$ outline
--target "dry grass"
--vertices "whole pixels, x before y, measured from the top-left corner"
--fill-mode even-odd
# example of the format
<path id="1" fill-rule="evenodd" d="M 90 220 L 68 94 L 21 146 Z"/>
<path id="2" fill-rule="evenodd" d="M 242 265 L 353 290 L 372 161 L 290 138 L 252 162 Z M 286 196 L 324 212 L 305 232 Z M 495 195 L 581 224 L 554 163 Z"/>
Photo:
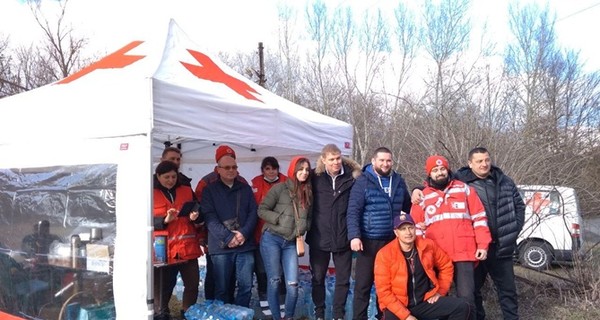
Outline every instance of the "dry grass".
<path id="1" fill-rule="evenodd" d="M 519 314 L 521 320 L 564 319 L 579 319 L 583 320 L 600 319 L 600 261 L 598 257 L 600 251 L 596 250 L 594 256 L 597 258 L 587 261 L 580 261 L 571 266 L 555 266 L 552 270 L 542 273 L 516 266 L 515 271 L 517 278 L 517 286 L 519 297 Z M 489 280 L 484 288 L 484 304 L 489 320 L 502 319 L 502 315 L 497 300 L 497 296 L 492 284 Z"/>

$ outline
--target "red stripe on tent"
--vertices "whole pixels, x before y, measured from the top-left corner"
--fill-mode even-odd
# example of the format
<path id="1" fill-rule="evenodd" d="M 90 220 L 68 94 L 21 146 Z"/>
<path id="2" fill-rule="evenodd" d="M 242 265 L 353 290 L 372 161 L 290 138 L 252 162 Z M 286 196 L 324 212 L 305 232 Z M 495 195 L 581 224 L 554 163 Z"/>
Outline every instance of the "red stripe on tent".
<path id="1" fill-rule="evenodd" d="M 106 56 L 100 60 L 65 78 L 58 82 L 58 84 L 65 84 L 76 80 L 88 74 L 95 70 L 100 69 L 123 68 L 145 57 L 141 55 L 126 55 L 127 52 L 143 43 L 143 41 L 134 41 L 116 51 Z"/>
<path id="2" fill-rule="evenodd" d="M 183 62 L 180 61 L 184 67 L 198 78 L 224 84 L 240 95 L 248 99 L 263 102 L 254 95 L 261 95 L 245 82 L 226 73 L 221 69 L 206 55 L 200 52 L 188 49 L 188 51 L 201 65 L 195 65 Z"/>

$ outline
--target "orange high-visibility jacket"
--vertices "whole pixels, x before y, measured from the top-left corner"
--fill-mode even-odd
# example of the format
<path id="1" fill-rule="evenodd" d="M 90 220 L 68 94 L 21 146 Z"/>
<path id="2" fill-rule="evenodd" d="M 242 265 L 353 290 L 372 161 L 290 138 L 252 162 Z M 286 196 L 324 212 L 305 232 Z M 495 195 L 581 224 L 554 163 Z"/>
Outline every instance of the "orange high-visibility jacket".
<path id="1" fill-rule="evenodd" d="M 185 260 L 194 259 L 200 257 L 202 253 L 198 244 L 196 227 L 189 217 L 176 217 L 176 219 L 165 225 L 168 233 L 167 240 L 167 252 L 169 260 L 176 258 Z M 168 199 L 160 189 L 154 189 L 154 217 L 166 217 L 168 209 L 173 208 L 180 210 L 185 202 L 194 200 L 192 187 L 179 185 L 175 191 L 176 196 L 173 202 Z"/>
<path id="2" fill-rule="evenodd" d="M 491 235 L 487 223 L 487 219 L 484 207 L 475 190 L 463 182 L 453 179 L 443 191 L 427 186 L 423 191 L 423 200 L 418 204 L 412 206 L 411 215 L 416 223 L 424 223 L 426 228 L 423 233 L 426 238 L 431 239 L 449 255 L 454 262 L 463 261 L 479 261 L 474 257 L 477 249 L 487 249 L 491 240 Z"/>

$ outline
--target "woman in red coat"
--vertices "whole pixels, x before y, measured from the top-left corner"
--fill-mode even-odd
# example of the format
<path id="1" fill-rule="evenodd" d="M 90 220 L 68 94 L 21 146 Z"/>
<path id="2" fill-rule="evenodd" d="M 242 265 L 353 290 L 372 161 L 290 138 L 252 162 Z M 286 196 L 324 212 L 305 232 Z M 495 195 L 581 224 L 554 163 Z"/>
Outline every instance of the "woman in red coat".
<path id="1" fill-rule="evenodd" d="M 198 259 L 202 254 L 197 241 L 197 230 L 195 224 L 203 222 L 197 210 L 190 212 L 188 216 L 177 216 L 186 202 L 195 201 L 195 196 L 191 186 L 181 185 L 178 181 L 178 166 L 172 161 L 163 161 L 156 168 L 154 178 L 154 190 L 153 194 L 154 204 L 153 212 L 154 216 L 154 227 L 156 231 L 163 230 L 167 231 L 167 251 L 168 265 L 157 268 L 154 279 L 154 296 L 159 298 L 155 305 L 156 319 L 170 319 L 170 313 L 168 304 L 177 280 L 177 273 L 180 271 L 184 286 L 182 306 L 182 313 L 197 301 L 198 294 L 199 272 Z"/>

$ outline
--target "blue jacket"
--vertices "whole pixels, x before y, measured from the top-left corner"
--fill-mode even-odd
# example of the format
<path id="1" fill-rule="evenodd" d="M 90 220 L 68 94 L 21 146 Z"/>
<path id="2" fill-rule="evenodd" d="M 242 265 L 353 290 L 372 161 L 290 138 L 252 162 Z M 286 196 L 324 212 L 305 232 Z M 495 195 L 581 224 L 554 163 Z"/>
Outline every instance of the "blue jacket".
<path id="1" fill-rule="evenodd" d="M 201 213 L 205 216 L 205 220 L 208 231 L 208 242 L 209 254 L 223 254 L 255 250 L 257 246 L 253 234 L 258 219 L 257 212 L 257 205 L 251 187 L 247 184 L 236 179 L 232 187 L 228 188 L 220 179 L 208 184 L 203 190 L 200 205 Z M 235 218 L 237 216 L 239 224 L 239 231 L 243 234 L 246 240 L 243 245 L 235 248 L 228 248 L 227 245 L 234 237 L 234 233 L 225 227 L 224 221 Z"/>
<path id="2" fill-rule="evenodd" d="M 363 168 L 363 174 L 357 178 L 351 190 L 347 214 L 348 239 L 351 240 L 355 238 L 378 240 L 390 240 L 394 238 L 393 227 L 393 217 L 400 214 L 400 212 L 410 213 L 411 204 L 409 195 L 405 181 L 400 174 L 393 172 L 390 178 L 391 182 L 391 197 L 383 190 L 377 177 L 372 168 L 371 163 Z"/>

